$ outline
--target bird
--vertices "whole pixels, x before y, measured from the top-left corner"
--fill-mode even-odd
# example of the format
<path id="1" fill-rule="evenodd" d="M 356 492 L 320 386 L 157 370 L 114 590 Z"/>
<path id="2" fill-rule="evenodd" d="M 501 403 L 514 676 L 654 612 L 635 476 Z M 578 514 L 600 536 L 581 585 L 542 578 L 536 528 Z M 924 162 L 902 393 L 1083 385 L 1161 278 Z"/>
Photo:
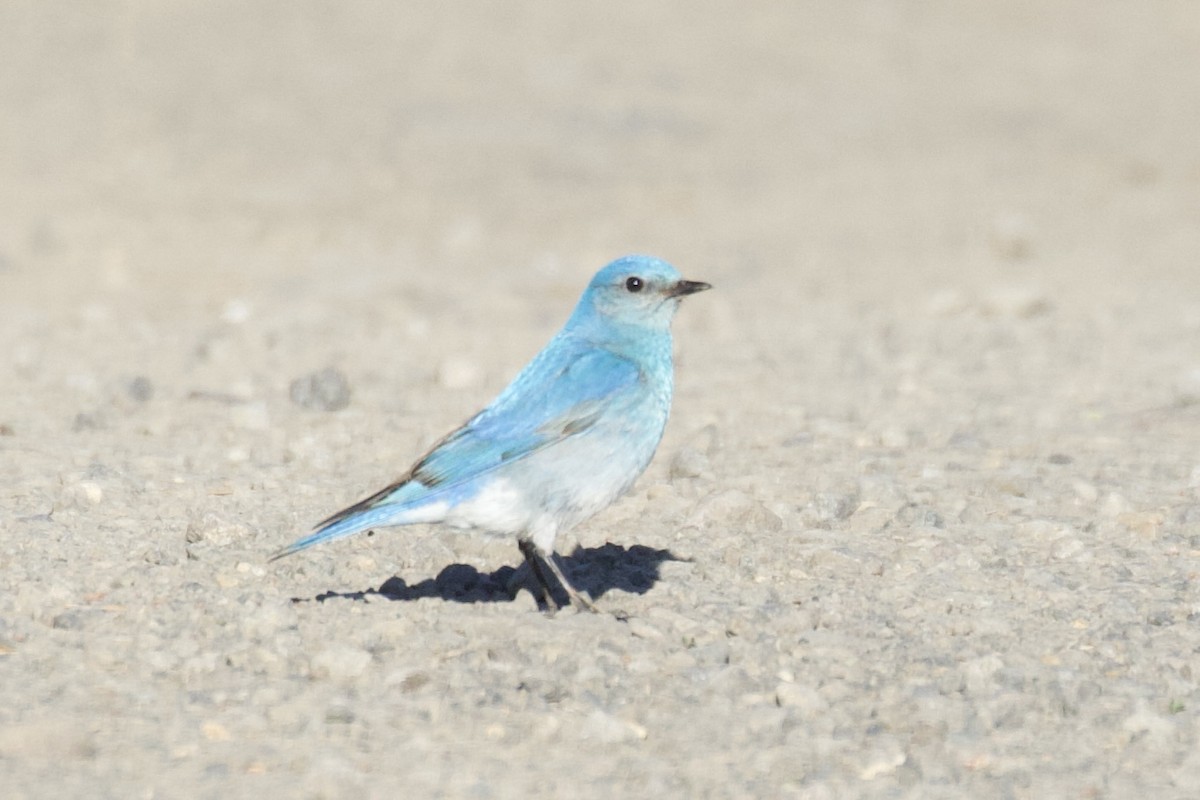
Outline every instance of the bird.
<path id="1" fill-rule="evenodd" d="M 568 582 L 557 562 L 554 547 L 557 535 L 603 510 L 628 491 L 652 460 L 668 421 L 674 385 L 672 321 L 683 297 L 713 288 L 709 283 L 684 279 L 668 262 L 647 255 L 629 255 L 610 262 L 594 275 L 563 327 L 488 406 L 437 442 L 395 482 L 318 523 L 310 534 L 271 554 L 271 562 L 319 544 L 378 528 L 435 523 L 495 536 L 514 537 L 540 589 L 541 599 L 549 614 L 557 610 L 551 577 L 560 585 L 576 610 L 598 610 Z"/>

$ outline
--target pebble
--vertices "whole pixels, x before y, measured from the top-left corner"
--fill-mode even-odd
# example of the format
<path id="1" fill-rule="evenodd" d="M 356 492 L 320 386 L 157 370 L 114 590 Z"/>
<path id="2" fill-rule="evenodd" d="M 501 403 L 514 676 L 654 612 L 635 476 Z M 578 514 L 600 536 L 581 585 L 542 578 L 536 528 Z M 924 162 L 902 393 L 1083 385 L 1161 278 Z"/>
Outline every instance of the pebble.
<path id="1" fill-rule="evenodd" d="M 103 430 L 107 429 L 109 426 L 108 418 L 101 412 L 96 411 L 92 412 L 78 412 L 73 419 L 72 424 L 72 431 L 77 433 L 81 432 Z"/>
<path id="2" fill-rule="evenodd" d="M 886 527 L 896 518 L 895 510 L 872 504 L 862 503 L 854 512 L 849 519 L 849 530 L 856 533 L 872 533 L 880 531 Z"/>
<path id="3" fill-rule="evenodd" d="M 1143 702 L 1139 702 L 1135 711 L 1126 717 L 1122 724 L 1122 730 L 1132 738 L 1147 735 L 1155 739 L 1162 741 L 1170 739 L 1176 731 L 1176 725 L 1172 719 L 1154 711 Z"/>
<path id="4" fill-rule="evenodd" d="M 85 480 L 71 484 L 64 489 L 61 496 L 60 506 L 64 508 L 85 509 L 100 504 L 104 498 L 104 491 L 98 483 L 90 480 Z"/>
<path id="5" fill-rule="evenodd" d="M 1062 560 L 1067 559 L 1073 559 L 1087 553 L 1087 548 L 1084 542 L 1080 539 L 1073 536 L 1064 536 L 1054 542 L 1051 549 L 1051 554 L 1053 558 Z"/>
<path id="6" fill-rule="evenodd" d="M 229 519 L 222 515 L 210 511 L 198 519 L 194 519 L 189 522 L 184 533 L 185 542 L 192 544 L 204 543 L 217 547 L 226 547 L 244 539 L 251 535 L 250 527 L 238 520 Z"/>
<path id="7" fill-rule="evenodd" d="M 663 638 L 664 634 L 659 628 L 640 618 L 634 617 L 628 621 L 628 627 L 631 635 L 642 639 L 653 640 L 658 640 Z"/>
<path id="8" fill-rule="evenodd" d="M 1004 660 L 998 654 L 989 654 L 965 662 L 959 667 L 964 691 L 973 695 L 985 695 L 990 693 L 994 686 L 994 677 L 1004 666 Z"/>
<path id="9" fill-rule="evenodd" d="M 1200 402 L 1200 365 L 1194 365 L 1178 373 L 1175 383 L 1176 401 L 1177 405 L 1188 405 Z"/>
<path id="10" fill-rule="evenodd" d="M 450 390 L 462 390 L 477 386 L 483 382 L 484 375 L 482 369 L 476 362 L 460 357 L 449 357 L 441 362 L 437 369 L 437 380 L 440 385 Z"/>
<path id="11" fill-rule="evenodd" d="M 763 504 L 742 490 L 732 489 L 714 493 L 703 500 L 693 514 L 690 524 L 707 526 L 731 524 L 747 530 L 779 531 L 783 525 L 782 519 Z"/>
<path id="12" fill-rule="evenodd" d="M 51 621 L 51 627 L 60 630 L 79 630 L 85 627 L 90 618 L 94 615 L 95 612 L 81 609 L 74 609 L 55 615 Z"/>
<path id="13" fill-rule="evenodd" d="M 202 736 L 209 741 L 216 742 L 226 742 L 232 740 L 232 735 L 224 725 L 216 721 L 210 720 L 204 722 L 201 727 Z"/>
<path id="14" fill-rule="evenodd" d="M 1073 479 L 1071 482 L 1071 488 L 1080 500 L 1089 504 L 1097 501 L 1099 494 L 1097 487 L 1093 483 L 1080 479 Z"/>
<path id="15" fill-rule="evenodd" d="M 889 735 L 882 735 L 875 738 L 859 772 L 859 777 L 865 781 L 870 781 L 893 772 L 908 760 L 900 741 L 896 737 Z"/>
<path id="16" fill-rule="evenodd" d="M 833 524 L 846 519 L 855 513 L 859 506 L 860 498 L 856 490 L 837 492 L 819 492 L 814 497 L 803 509 L 800 517 L 806 526 L 816 528 L 829 528 Z"/>
<path id="17" fill-rule="evenodd" d="M 669 474 L 672 480 L 697 478 L 704 474 L 709 468 L 709 458 L 704 453 L 690 446 L 685 446 L 676 451 L 670 462 Z"/>
<path id="18" fill-rule="evenodd" d="M 1121 512 L 1116 515 L 1116 521 L 1146 541 L 1158 538 L 1159 531 L 1165 520 L 1164 514 L 1158 512 Z"/>
<path id="19" fill-rule="evenodd" d="M 128 380 L 125 384 L 125 391 L 128 397 L 135 402 L 141 404 L 149 402 L 154 397 L 154 387 L 150 379 L 144 376 L 137 376 Z"/>
<path id="20" fill-rule="evenodd" d="M 1029 218 L 1023 214 L 1011 213 L 998 216 L 992 221 L 991 242 L 995 250 L 1000 256 L 1009 261 L 1021 261 L 1029 258 L 1033 251 L 1034 227 Z"/>
<path id="21" fill-rule="evenodd" d="M 780 682 L 775 689 L 775 701 L 780 707 L 794 709 L 806 718 L 810 718 L 828 709 L 828 704 L 818 691 L 811 687 L 791 682 Z"/>
<path id="22" fill-rule="evenodd" d="M 327 367 L 321 370 L 299 377 L 292 381 L 289 390 L 289 396 L 293 403 L 308 410 L 330 412 L 342 410 L 349 405 L 351 398 L 351 391 L 348 379 L 341 371 L 334 367 Z"/>
<path id="23" fill-rule="evenodd" d="M 251 318 L 252 308 L 249 302 L 242 298 L 235 298 L 226 302 L 221 312 L 221 318 L 223 322 L 232 325 L 241 325 Z"/>
<path id="24" fill-rule="evenodd" d="M 596 741 L 602 744 L 615 744 L 638 741 L 646 739 L 648 735 L 647 729 L 637 723 L 624 720 L 600 709 L 594 709 L 586 718 L 582 726 L 582 735 L 586 738 Z"/>
<path id="25" fill-rule="evenodd" d="M 1118 516 L 1131 510 L 1132 506 L 1126 498 L 1120 494 L 1115 492 L 1110 492 L 1105 497 L 1102 503 L 1101 509 L 1104 514 L 1112 518 L 1117 518 Z"/>

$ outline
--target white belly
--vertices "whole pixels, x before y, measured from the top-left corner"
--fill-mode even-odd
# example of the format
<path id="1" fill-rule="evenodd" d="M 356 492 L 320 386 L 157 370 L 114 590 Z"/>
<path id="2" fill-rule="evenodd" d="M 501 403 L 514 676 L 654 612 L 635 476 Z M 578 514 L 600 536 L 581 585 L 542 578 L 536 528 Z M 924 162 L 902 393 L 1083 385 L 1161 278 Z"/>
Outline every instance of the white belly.
<path id="1" fill-rule="evenodd" d="M 596 423 L 593 427 L 503 466 L 482 477 L 479 491 L 472 497 L 452 503 L 444 519 L 447 524 L 502 535 L 516 535 L 532 539 L 544 551 L 552 550 L 557 533 L 592 517 L 625 493 L 642 473 L 653 456 L 666 423 L 669 394 L 651 395 Z"/>

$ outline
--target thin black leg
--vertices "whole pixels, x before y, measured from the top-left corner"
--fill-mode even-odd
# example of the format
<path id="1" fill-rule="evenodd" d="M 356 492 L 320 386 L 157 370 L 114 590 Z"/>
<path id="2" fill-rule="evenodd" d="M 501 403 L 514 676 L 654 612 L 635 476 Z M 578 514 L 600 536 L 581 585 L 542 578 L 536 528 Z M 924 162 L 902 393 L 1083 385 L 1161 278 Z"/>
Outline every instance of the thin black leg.
<path id="1" fill-rule="evenodd" d="M 518 540 L 519 548 L 539 585 L 542 593 L 542 598 L 548 610 L 552 612 L 558 609 L 558 605 L 553 596 L 553 589 L 542 569 L 541 560 L 533 543 L 527 540 Z"/>

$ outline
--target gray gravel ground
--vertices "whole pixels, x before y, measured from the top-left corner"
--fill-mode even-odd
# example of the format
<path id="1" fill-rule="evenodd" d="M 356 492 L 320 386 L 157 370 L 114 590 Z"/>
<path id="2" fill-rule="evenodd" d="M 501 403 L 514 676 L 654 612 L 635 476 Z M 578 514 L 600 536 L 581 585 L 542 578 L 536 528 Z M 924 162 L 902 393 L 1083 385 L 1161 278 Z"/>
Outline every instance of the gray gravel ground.
<path id="1" fill-rule="evenodd" d="M 0 729 L 3 797 L 582 797 L 1191 798 L 1200 796 L 1200 224 L 1200 9 L 1189 3 L 755 4 L 719 11 L 690 4 L 498 5 L 158 4 L 0 4 Z M 359 537 L 268 565 L 265 557 L 320 518 L 393 478 L 430 442 L 487 401 L 561 323 L 592 270 L 626 251 L 652 251 L 718 288 L 684 306 L 677 321 L 678 383 L 674 417 L 654 465 L 628 497 L 560 543 L 568 573 L 615 616 L 537 612 L 515 545 L 422 528 Z"/>

